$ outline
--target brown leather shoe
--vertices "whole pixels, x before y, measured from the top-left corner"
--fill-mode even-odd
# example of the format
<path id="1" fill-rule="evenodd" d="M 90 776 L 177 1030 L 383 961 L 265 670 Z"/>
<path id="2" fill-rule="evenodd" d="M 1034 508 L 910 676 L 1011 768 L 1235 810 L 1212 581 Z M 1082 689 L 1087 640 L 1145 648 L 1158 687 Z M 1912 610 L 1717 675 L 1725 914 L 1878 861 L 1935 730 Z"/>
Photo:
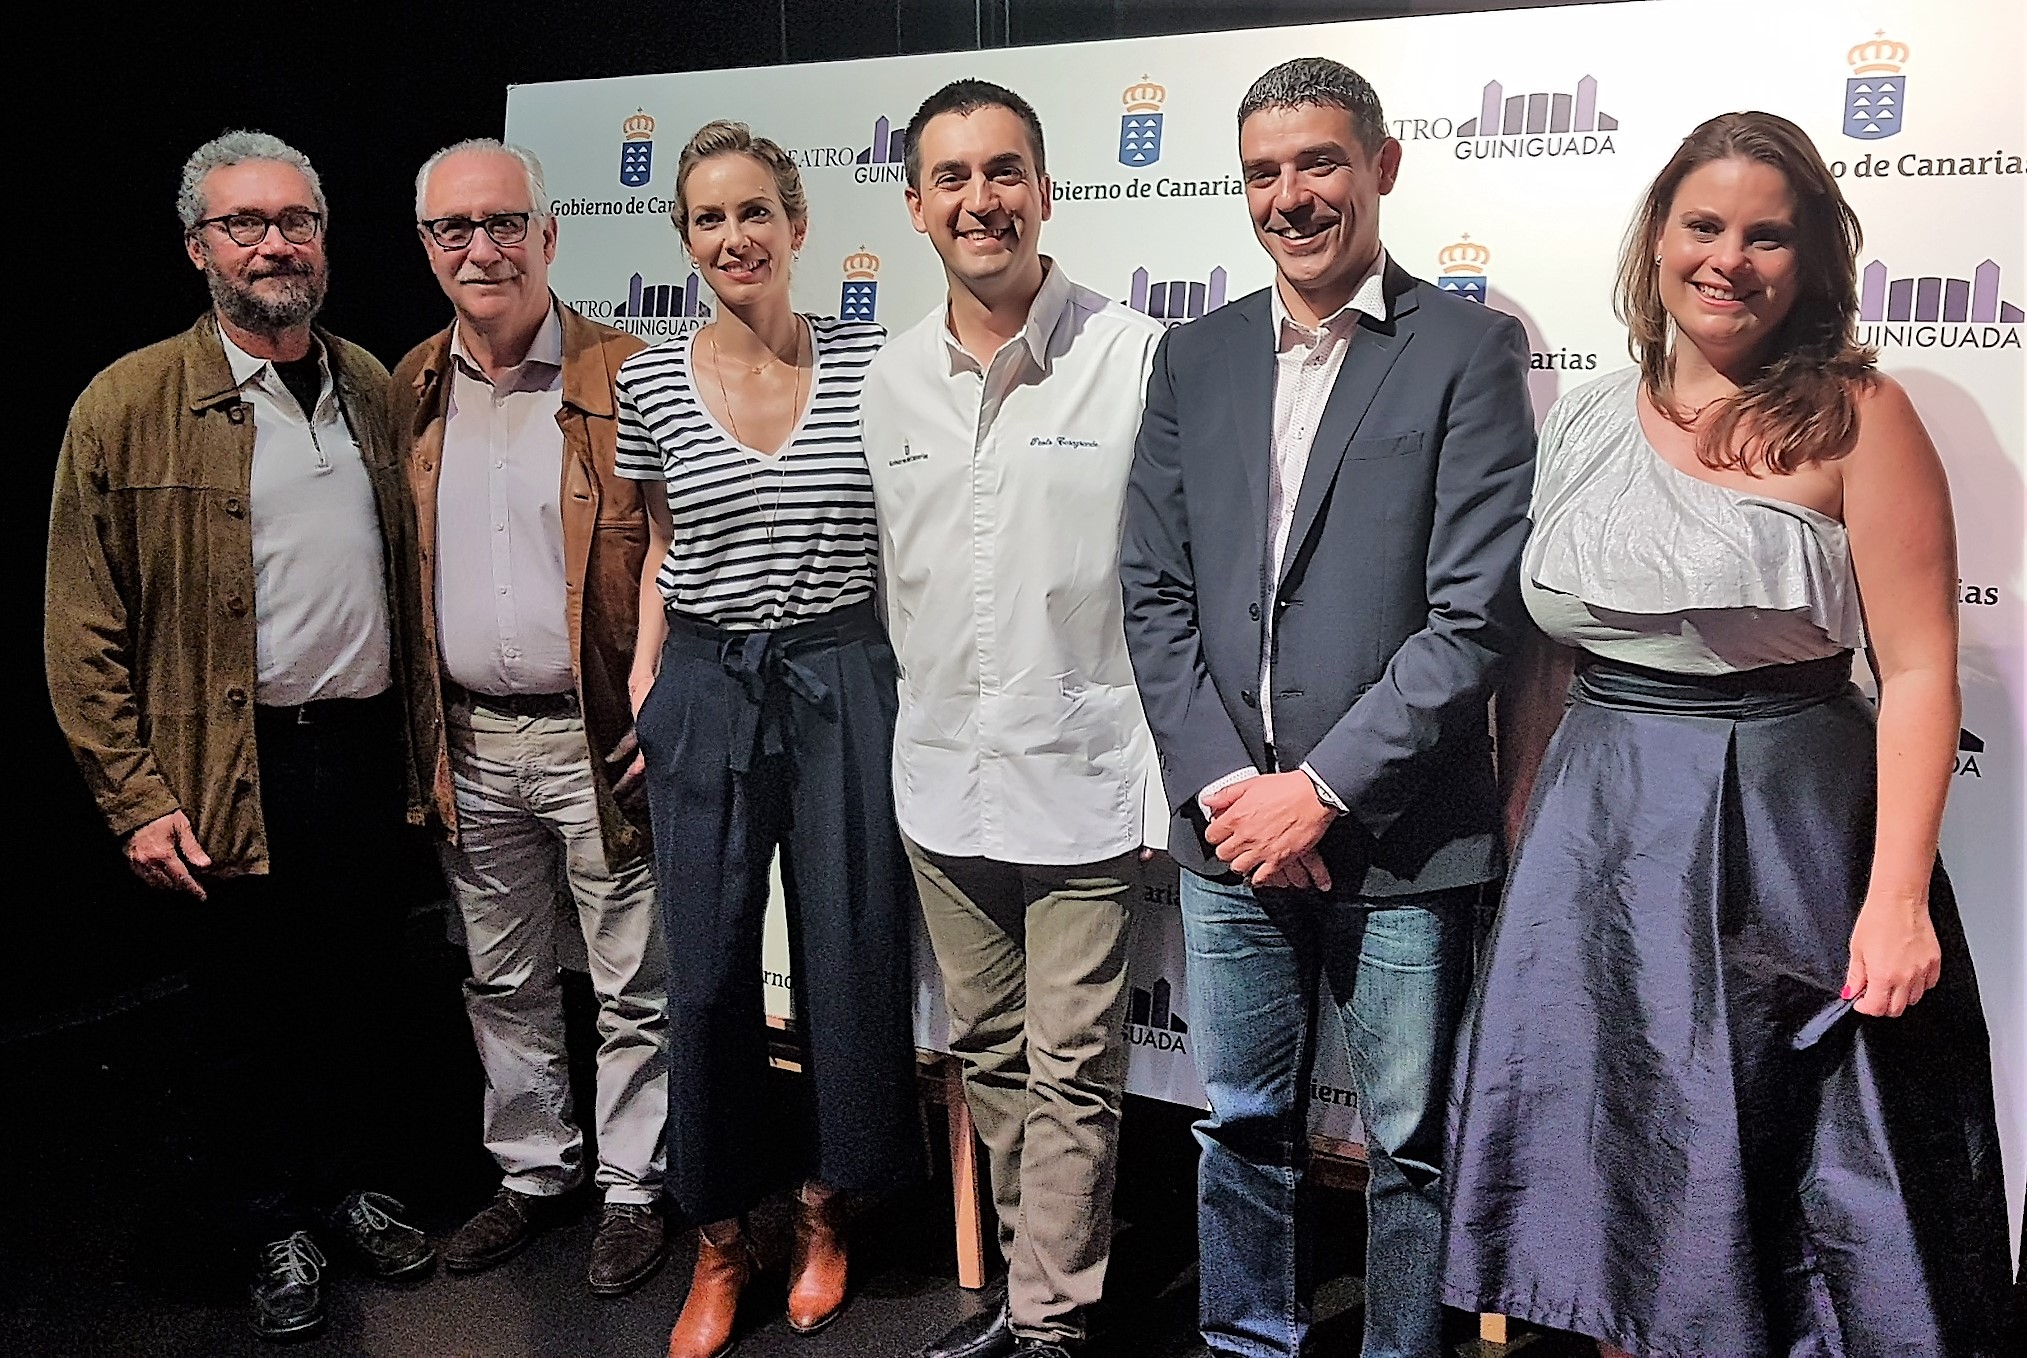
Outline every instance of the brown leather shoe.
<path id="1" fill-rule="evenodd" d="M 798 1194 L 786 1316 L 793 1329 L 806 1335 L 825 1328 L 844 1308 L 847 1298 L 847 1254 L 840 1195 L 833 1195 L 814 1205 Z"/>
<path id="2" fill-rule="evenodd" d="M 593 1293 L 603 1296 L 618 1296 L 635 1289 L 661 1267 L 666 1255 L 663 1220 L 653 1206 L 645 1204 L 606 1203 L 591 1245 L 587 1279 Z"/>
<path id="3" fill-rule="evenodd" d="M 575 1193 L 542 1199 L 500 1187 L 490 1203 L 462 1225 L 447 1244 L 443 1258 L 447 1269 L 460 1273 L 480 1271 L 506 1261 L 526 1245 L 537 1234 L 560 1221 L 582 1202 Z"/>
<path id="4" fill-rule="evenodd" d="M 723 1358 L 735 1345 L 734 1327 L 739 1297 L 755 1271 L 751 1246 L 743 1230 L 737 1222 L 719 1224 L 726 1239 L 714 1243 L 707 1230 L 700 1232 L 699 1246 L 690 1289 L 669 1341 L 668 1358 Z"/>

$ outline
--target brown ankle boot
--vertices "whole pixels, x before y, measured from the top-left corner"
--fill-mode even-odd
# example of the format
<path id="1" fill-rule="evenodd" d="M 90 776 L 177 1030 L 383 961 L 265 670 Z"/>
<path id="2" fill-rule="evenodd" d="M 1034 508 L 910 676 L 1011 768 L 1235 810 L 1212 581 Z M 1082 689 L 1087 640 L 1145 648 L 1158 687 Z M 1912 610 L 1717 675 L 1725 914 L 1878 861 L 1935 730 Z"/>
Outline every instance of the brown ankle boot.
<path id="1" fill-rule="evenodd" d="M 847 1293 L 847 1258 L 841 1196 L 834 1194 L 815 1204 L 798 1193 L 787 1311 L 789 1322 L 798 1333 L 811 1334 L 827 1326 L 844 1309 Z"/>
<path id="2" fill-rule="evenodd" d="M 690 1289 L 669 1341 L 668 1358 L 722 1358 L 734 1347 L 734 1326 L 739 1298 L 754 1270 L 751 1245 L 736 1221 L 727 1229 L 709 1228 L 700 1233 L 699 1246 Z M 718 1229 L 722 1240 L 713 1242 L 711 1230 Z"/>

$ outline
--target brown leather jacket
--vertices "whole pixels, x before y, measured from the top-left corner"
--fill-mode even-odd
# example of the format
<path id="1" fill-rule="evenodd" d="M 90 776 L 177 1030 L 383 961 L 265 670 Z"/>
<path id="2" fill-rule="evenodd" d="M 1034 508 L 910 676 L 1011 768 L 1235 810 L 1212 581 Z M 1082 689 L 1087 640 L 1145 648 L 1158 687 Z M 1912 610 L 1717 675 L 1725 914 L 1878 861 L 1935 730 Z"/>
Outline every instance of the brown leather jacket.
<path id="1" fill-rule="evenodd" d="M 621 362 L 645 345 L 625 333 L 597 324 L 559 302 L 563 340 L 563 402 L 558 418 L 564 441 L 560 500 L 573 672 L 586 726 L 606 857 L 613 867 L 650 849 L 645 808 L 628 815 L 612 797 L 612 770 L 605 758 L 632 728 L 627 681 L 635 645 L 641 570 L 648 543 L 642 484 L 616 477 L 614 381 Z M 436 504 L 448 398 L 451 331 L 448 327 L 412 350 L 397 366 L 392 383 L 393 426 L 403 445 L 420 547 L 410 647 L 416 658 L 418 679 L 410 707 L 417 779 L 439 824 L 455 840 L 457 824 L 444 724 L 435 599 Z"/>
<path id="2" fill-rule="evenodd" d="M 52 702 L 60 726 L 107 823 L 119 837 L 181 808 L 219 875 L 264 874 L 269 867 L 254 737 L 256 633 L 252 531 L 248 503 L 254 439 L 211 312 L 188 331 L 123 357 L 95 377 L 73 407 L 58 463 L 51 512 L 45 603 L 45 663 Z M 409 670 L 402 609 L 413 596 L 414 540 L 406 489 L 387 417 L 387 370 L 365 350 L 319 330 L 346 418 L 369 473 L 385 545 L 395 689 Z M 420 799 L 411 781 L 410 819 L 421 819 Z"/>

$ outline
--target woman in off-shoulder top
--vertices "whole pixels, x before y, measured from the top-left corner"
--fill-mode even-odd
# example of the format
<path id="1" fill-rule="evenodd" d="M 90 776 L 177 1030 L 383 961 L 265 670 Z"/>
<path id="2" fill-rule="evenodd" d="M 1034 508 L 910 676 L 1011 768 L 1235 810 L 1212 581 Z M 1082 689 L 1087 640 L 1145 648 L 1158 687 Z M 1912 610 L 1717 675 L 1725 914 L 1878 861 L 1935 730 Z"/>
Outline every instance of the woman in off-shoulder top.
<path id="1" fill-rule="evenodd" d="M 1651 187 L 1624 247 L 1617 302 L 1639 364 L 1559 400 L 1544 425 L 1522 591 L 1541 632 L 1577 665 L 1570 703 L 1506 729 L 1554 733 L 1544 751 L 1509 738 L 1504 758 L 1538 765 L 1467 1033 L 1453 1110 L 1446 1300 L 1596 1337 L 1606 1355 L 1981 1355 L 1993 1353 L 2008 1280 L 2007 1239 L 1986 1030 L 1938 835 L 1960 720 L 1952 514 L 1940 460 L 1905 394 L 1852 340 L 1858 224 L 1806 134 L 1783 118 L 1748 112 L 1714 118 L 1693 131 Z M 1877 714 L 1849 678 L 1860 646 L 1878 682 Z"/>

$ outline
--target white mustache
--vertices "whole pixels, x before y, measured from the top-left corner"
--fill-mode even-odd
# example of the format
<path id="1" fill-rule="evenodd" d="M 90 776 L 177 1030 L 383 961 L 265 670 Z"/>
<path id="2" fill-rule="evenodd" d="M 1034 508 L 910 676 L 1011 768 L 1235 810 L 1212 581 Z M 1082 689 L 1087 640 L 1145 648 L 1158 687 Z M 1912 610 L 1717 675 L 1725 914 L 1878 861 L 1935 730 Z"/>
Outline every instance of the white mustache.
<path id="1" fill-rule="evenodd" d="M 462 283 L 481 282 L 506 282 L 521 276 L 521 270 L 510 268 L 505 272 L 494 274 L 481 269 L 466 268 L 459 271 L 455 281 Z"/>

